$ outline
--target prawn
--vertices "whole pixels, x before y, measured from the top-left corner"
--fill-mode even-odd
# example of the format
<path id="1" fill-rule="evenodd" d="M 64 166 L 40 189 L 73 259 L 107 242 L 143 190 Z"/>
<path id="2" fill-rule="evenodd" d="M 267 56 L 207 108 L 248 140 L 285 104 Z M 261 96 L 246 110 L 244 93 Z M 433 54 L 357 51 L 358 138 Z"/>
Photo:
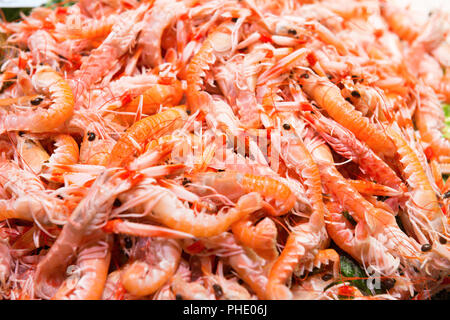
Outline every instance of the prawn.
<path id="1" fill-rule="evenodd" d="M 74 99 L 72 91 L 68 83 L 54 70 L 47 66 L 43 66 L 38 68 L 32 79 L 33 84 L 36 89 L 44 93 L 48 93 L 52 102 L 48 109 L 39 109 L 36 111 L 20 111 L 13 113 L 9 113 L 2 116 L 1 131 L 17 130 L 23 130 L 36 133 L 43 132 L 47 132 L 60 127 L 66 121 L 73 115 Z"/>
<path id="2" fill-rule="evenodd" d="M 111 245 L 109 240 L 100 238 L 80 248 L 80 251 L 77 256 L 77 260 L 75 265 L 71 265 L 73 268 L 68 267 L 67 273 L 70 275 L 62 284 L 52 299 L 57 300 L 69 299 L 70 300 L 99 300 L 102 296 L 107 277 L 108 269 L 111 256 L 110 247 Z"/>
<path id="3" fill-rule="evenodd" d="M 63 134 L 59 134 L 51 138 L 54 142 L 55 148 L 52 154 L 45 164 L 48 169 L 44 169 L 41 175 L 43 177 L 50 181 L 56 181 L 54 182 L 64 183 L 64 170 L 57 166 L 62 165 L 70 165 L 78 163 L 79 155 L 79 150 L 78 145 L 74 139 L 69 135 Z"/>
<path id="4" fill-rule="evenodd" d="M 171 107 L 176 105 L 182 100 L 183 92 L 180 81 L 176 80 L 170 85 L 160 84 L 156 84 L 151 86 L 140 95 L 134 98 L 128 103 L 114 111 L 134 114 L 138 111 L 143 114 L 152 115 L 156 113 L 161 106 Z M 135 117 L 134 115 L 121 114 L 119 118 L 125 118 L 127 123 L 132 123 Z"/>
<path id="5" fill-rule="evenodd" d="M 154 293 L 167 281 L 172 277 L 176 270 L 180 261 L 181 253 L 181 247 L 177 240 L 161 238 L 141 238 L 136 245 L 136 260 L 124 268 L 121 275 L 121 282 L 124 288 L 133 295 L 140 297 Z"/>
<path id="6" fill-rule="evenodd" d="M 112 167 L 117 166 L 122 166 L 129 162 L 134 154 L 141 151 L 140 150 L 150 139 L 154 139 L 173 130 L 177 129 L 183 126 L 187 116 L 186 112 L 183 106 L 170 108 L 164 112 L 162 112 L 145 118 L 133 124 L 117 142 L 111 151 L 108 166 Z"/>
<path id="7" fill-rule="evenodd" d="M 53 297 L 63 282 L 65 270 L 72 259 L 76 250 L 81 246 L 85 235 L 93 234 L 98 228 L 98 224 L 105 220 L 105 216 L 112 207 L 116 196 L 121 193 L 127 190 L 138 181 L 139 177 L 128 172 L 120 171 L 113 174 L 105 170 L 103 173 L 99 175 L 93 184 L 88 194 L 77 206 L 64 226 L 60 235 L 45 256 L 38 264 L 36 268 L 36 291 L 39 296 L 47 298 Z"/>
<path id="8" fill-rule="evenodd" d="M 373 124 L 358 111 L 347 101 L 343 98 L 338 87 L 333 84 L 326 79 L 321 78 L 307 71 L 300 76 L 299 81 L 306 93 L 314 99 L 323 109 L 327 111 L 329 115 L 344 127 L 351 131 L 359 139 L 364 142 L 373 150 L 378 154 L 390 157 L 394 155 L 395 149 L 394 145 L 385 132 Z"/>
<path id="9" fill-rule="evenodd" d="M 255 192 L 244 195 L 240 198 L 234 207 L 228 210 L 221 210 L 215 215 L 195 211 L 186 207 L 176 196 L 176 195 L 167 189 L 152 185 L 146 186 L 141 185 L 139 189 L 135 190 L 135 195 L 129 194 L 132 198 L 142 196 L 149 199 L 137 208 L 142 212 L 150 212 L 149 217 L 175 230 L 191 234 L 196 237 L 208 237 L 219 234 L 229 229 L 232 224 L 262 207 L 262 198 Z M 126 193 L 124 199 L 128 199 Z M 135 202 L 137 201 L 131 198 L 131 201 Z"/>
<path id="10" fill-rule="evenodd" d="M 296 202 L 295 194 L 291 191 L 289 187 L 283 183 L 270 177 L 258 176 L 250 174 L 242 174 L 237 172 L 225 171 L 227 172 L 209 173 L 203 173 L 195 174 L 192 178 L 194 182 L 206 186 L 211 187 L 218 193 L 226 196 L 233 201 L 245 194 L 253 191 L 259 193 L 265 202 L 264 208 L 268 210 L 272 215 L 277 216 L 283 215 L 289 212 L 294 206 Z"/>

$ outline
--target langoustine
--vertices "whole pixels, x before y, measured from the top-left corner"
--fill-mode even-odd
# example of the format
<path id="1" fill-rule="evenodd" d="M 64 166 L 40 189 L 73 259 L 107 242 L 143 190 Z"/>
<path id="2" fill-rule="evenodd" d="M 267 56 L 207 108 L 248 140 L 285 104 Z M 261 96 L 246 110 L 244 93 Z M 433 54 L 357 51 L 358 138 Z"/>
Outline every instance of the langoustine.
<path id="1" fill-rule="evenodd" d="M 438 14 L 417 22 L 409 11 L 398 11 L 385 1 L 325 1 L 310 3 L 263 1 L 81 1 L 63 10 L 37 8 L 20 22 L 1 22 L 0 30 L 7 35 L 6 44 L 14 46 L 0 70 L 0 296 L 15 299 L 337 299 L 346 296 L 357 299 L 425 299 L 445 288 L 449 276 L 448 185 L 441 176 L 449 172 L 449 140 L 443 133 L 446 119 L 440 104 L 448 101 L 448 15 Z M 339 266 L 350 258 L 360 267 L 365 286 L 344 277 Z M 387 279 L 380 288 L 367 287 L 376 276 Z"/>

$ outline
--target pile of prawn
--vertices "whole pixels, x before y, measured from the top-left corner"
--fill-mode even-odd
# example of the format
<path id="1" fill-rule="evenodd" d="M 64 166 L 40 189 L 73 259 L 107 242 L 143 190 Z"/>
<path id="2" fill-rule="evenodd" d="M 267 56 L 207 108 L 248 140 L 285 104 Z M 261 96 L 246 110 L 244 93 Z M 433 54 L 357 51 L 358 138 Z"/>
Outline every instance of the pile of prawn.
<path id="1" fill-rule="evenodd" d="M 437 11 L 421 20 L 410 10 L 395 7 L 391 1 L 365 0 L 282 1 L 260 0 L 153 0 L 81 0 L 69 7 L 36 8 L 17 22 L 1 22 L 0 123 L 0 295 L 4 299 L 425 299 L 449 287 L 450 257 L 448 225 L 450 183 L 442 178 L 450 172 L 450 141 L 442 134 L 445 118 L 441 103 L 450 103 L 450 17 Z M 340 261 L 342 254 L 359 263 L 373 285 L 368 294 L 340 273 Z"/>

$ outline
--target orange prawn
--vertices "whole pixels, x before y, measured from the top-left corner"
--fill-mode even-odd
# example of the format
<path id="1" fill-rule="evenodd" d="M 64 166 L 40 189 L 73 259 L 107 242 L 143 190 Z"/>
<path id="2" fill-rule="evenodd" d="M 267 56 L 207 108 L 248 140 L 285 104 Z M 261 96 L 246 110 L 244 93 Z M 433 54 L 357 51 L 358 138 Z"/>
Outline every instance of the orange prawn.
<path id="1" fill-rule="evenodd" d="M 233 201 L 240 197 L 244 194 L 250 192 L 256 192 L 261 195 L 265 202 L 264 208 L 271 214 L 275 216 L 283 215 L 289 212 L 294 206 L 296 202 L 295 195 L 288 186 L 281 182 L 270 177 L 251 175 L 253 174 L 242 174 L 238 172 L 226 171 L 214 173 L 210 172 L 197 174 L 192 177 L 193 181 L 202 185 L 212 187 L 218 193 L 226 196 Z"/>
<path id="2" fill-rule="evenodd" d="M 49 67 L 45 66 L 38 68 L 32 79 L 34 87 L 39 91 L 49 94 L 52 103 L 48 109 L 39 109 L 35 111 L 27 111 L 10 113 L 3 117 L 2 126 L 2 131 L 9 130 L 23 130 L 33 132 L 48 132 L 59 127 L 72 116 L 74 105 L 74 97 L 71 89 L 67 82 L 55 71 Z"/>
<path id="3" fill-rule="evenodd" d="M 359 111 L 355 110 L 354 106 L 344 99 L 338 87 L 333 84 L 327 79 L 321 78 L 305 70 L 300 77 L 299 81 L 306 93 L 310 96 L 335 120 L 349 130 L 354 133 L 357 138 L 363 141 L 378 154 L 393 157 L 395 150 L 394 145 L 385 132 L 370 122 L 368 118 L 363 117 Z"/>
<path id="4" fill-rule="evenodd" d="M 183 126 L 187 116 L 186 112 L 183 106 L 170 108 L 163 112 L 145 118 L 133 124 L 117 142 L 112 149 L 108 165 L 110 167 L 126 165 L 132 158 L 136 152 L 140 153 L 142 149 L 149 140 L 154 139 L 160 136 Z"/>
<path id="5" fill-rule="evenodd" d="M 145 296 L 155 292 L 167 281 L 172 277 L 176 270 L 180 261 L 181 255 L 181 246 L 176 240 L 160 238 L 141 238 L 137 244 L 136 253 L 137 260 L 125 267 L 121 275 L 121 282 L 124 288 L 133 295 L 138 296 Z"/>

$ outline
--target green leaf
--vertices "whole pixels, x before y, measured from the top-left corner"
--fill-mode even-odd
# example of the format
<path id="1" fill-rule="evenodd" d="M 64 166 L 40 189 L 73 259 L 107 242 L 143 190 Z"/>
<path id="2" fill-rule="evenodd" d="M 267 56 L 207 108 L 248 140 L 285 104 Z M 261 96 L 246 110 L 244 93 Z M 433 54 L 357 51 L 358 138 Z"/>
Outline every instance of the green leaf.
<path id="1" fill-rule="evenodd" d="M 445 127 L 443 131 L 443 134 L 445 138 L 450 140 L 450 104 L 443 103 L 442 105 L 445 115 Z M 445 183 L 448 178 L 448 175 L 444 175 L 443 177 Z"/>
<path id="2" fill-rule="evenodd" d="M 445 127 L 443 131 L 444 136 L 448 139 L 450 139 L 450 104 L 443 103 L 442 105 L 445 115 Z"/>
<path id="3" fill-rule="evenodd" d="M 27 15 L 31 12 L 32 8 L 3 8 L 1 9 L 5 15 L 6 21 L 11 22 L 20 19 L 20 12 L 22 12 L 26 15 Z"/>
<path id="4" fill-rule="evenodd" d="M 450 104 L 443 103 L 442 106 L 444 110 L 445 116 L 447 118 L 449 118 L 450 116 Z"/>
<path id="5" fill-rule="evenodd" d="M 76 3 L 74 1 L 56 0 L 50 0 L 43 6 L 46 7 L 60 6 L 60 3 L 64 3 L 61 5 L 64 7 L 70 6 Z"/>
<path id="6" fill-rule="evenodd" d="M 359 265 L 346 256 L 340 256 L 340 262 L 341 274 L 346 278 L 350 278 L 349 280 L 343 279 L 346 281 L 350 282 L 353 286 L 357 287 L 360 291 L 367 295 L 371 295 L 371 291 L 367 288 L 366 280 L 368 277 L 366 273 L 359 266 Z"/>

